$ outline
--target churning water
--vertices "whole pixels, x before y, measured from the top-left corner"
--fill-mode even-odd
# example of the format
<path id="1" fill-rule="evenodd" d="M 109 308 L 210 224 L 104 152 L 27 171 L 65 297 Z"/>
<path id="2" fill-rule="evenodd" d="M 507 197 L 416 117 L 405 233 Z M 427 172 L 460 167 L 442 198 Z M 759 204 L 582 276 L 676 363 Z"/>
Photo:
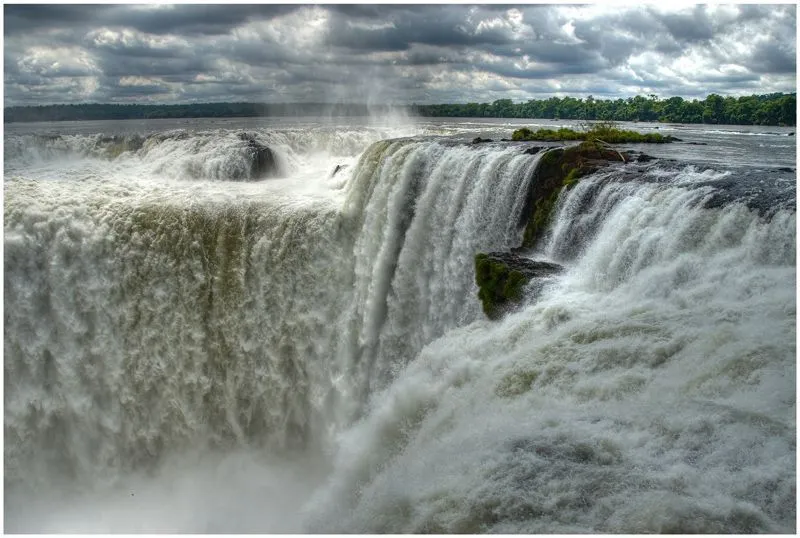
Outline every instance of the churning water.
<path id="1" fill-rule="evenodd" d="M 547 235 L 528 256 L 561 263 L 568 269 L 499 322 L 484 319 L 474 283 L 473 255 L 519 246 L 526 193 L 541 154 L 529 155 L 519 143 L 469 144 L 472 136 L 509 136 L 512 126 L 488 122 L 397 125 L 194 120 L 190 123 L 160 122 L 12 125 L 6 129 L 4 227 L 5 529 L 26 532 L 485 532 L 528 533 L 643 532 L 795 532 L 796 203 L 793 140 L 784 133 L 674 126 L 684 139 L 709 142 L 708 148 L 678 144 L 659 149 L 656 161 L 613 166 L 587 177 L 560 197 Z"/>

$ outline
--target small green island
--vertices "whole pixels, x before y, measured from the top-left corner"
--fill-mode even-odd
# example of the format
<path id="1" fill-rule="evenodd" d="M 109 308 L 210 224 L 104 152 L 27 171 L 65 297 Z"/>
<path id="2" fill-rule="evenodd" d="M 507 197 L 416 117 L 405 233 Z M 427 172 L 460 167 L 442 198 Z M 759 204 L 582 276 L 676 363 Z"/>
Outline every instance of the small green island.
<path id="1" fill-rule="evenodd" d="M 558 130 L 543 128 L 535 131 L 528 128 L 521 128 L 514 131 L 512 135 L 512 141 L 597 141 L 610 144 L 617 143 L 669 143 L 681 140 L 670 135 L 665 136 L 658 133 L 651 133 L 643 134 L 635 131 L 619 129 L 614 122 L 600 122 L 588 126 L 582 132 L 567 128 L 559 128 Z"/>

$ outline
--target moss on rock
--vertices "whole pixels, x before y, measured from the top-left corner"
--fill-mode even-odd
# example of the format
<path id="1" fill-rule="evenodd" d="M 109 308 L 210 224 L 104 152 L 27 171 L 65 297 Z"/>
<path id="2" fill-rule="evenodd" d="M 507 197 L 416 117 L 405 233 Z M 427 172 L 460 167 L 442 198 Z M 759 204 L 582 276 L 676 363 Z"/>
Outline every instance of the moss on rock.
<path id="1" fill-rule="evenodd" d="M 533 248 L 541 238 L 548 227 L 559 196 L 563 189 L 571 188 L 583 177 L 613 162 L 627 162 L 631 159 L 628 154 L 617 151 L 595 141 L 587 141 L 573 146 L 548 150 L 541 158 L 533 177 L 526 206 L 522 215 L 524 229 L 522 248 Z"/>
<path id="2" fill-rule="evenodd" d="M 491 319 L 498 319 L 502 314 L 515 306 L 520 304 L 524 298 L 523 289 L 532 278 L 548 276 L 561 271 L 561 266 L 546 262 L 539 262 L 520 257 L 510 253 L 496 253 L 480 253 L 475 256 L 475 267 L 476 283 L 479 287 L 478 296 L 482 303 L 484 313 Z"/>
<path id="3" fill-rule="evenodd" d="M 509 282 L 511 272 L 506 264 L 491 259 L 487 254 L 480 253 L 475 256 L 475 265 L 476 283 L 479 288 L 478 296 L 482 303 L 484 313 L 491 319 L 498 319 L 505 304 L 511 299 L 506 293 L 507 291 L 514 295 L 521 294 L 521 285 L 519 290 L 514 288 L 520 284 Z M 519 279 L 515 276 L 515 281 Z"/>

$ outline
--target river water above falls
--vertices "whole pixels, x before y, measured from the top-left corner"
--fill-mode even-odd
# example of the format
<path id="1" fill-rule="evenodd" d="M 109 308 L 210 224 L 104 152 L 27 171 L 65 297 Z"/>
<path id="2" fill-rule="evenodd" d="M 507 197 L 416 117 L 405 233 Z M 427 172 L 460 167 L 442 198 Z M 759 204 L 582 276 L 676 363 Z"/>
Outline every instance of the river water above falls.
<path id="1" fill-rule="evenodd" d="M 518 125 L 566 125 L 572 122 L 507 120 L 425 121 L 239 119 L 6 125 L 4 223 L 5 529 L 12 532 L 640 533 L 790 533 L 795 531 L 796 196 L 794 139 L 785 128 L 647 125 L 683 139 L 670 145 L 626 147 L 657 157 L 651 161 L 607 166 L 560 193 L 544 238 L 520 255 L 561 265 L 565 271 L 526 292 L 519 308 L 492 322 L 482 313 L 473 270 L 476 253 L 514 250 L 522 241 L 527 195 L 543 152 L 525 152 L 531 144 L 499 142 Z"/>

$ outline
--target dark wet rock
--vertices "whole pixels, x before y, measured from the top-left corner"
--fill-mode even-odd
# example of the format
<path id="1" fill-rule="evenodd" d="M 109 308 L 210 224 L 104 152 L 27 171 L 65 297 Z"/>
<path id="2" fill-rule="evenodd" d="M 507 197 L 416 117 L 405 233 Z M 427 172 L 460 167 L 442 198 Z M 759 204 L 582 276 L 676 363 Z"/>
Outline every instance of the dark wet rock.
<path id="1" fill-rule="evenodd" d="M 790 167 L 779 167 L 778 170 L 781 171 L 785 172 L 794 173 L 795 171 L 795 169 Z"/>
<path id="2" fill-rule="evenodd" d="M 794 136 L 795 134 L 795 132 L 791 132 L 786 136 Z"/>
<path id="3" fill-rule="evenodd" d="M 335 176 L 338 172 L 345 170 L 348 166 L 349 165 L 344 164 L 340 164 L 335 166 L 335 168 L 331 174 L 331 178 Z"/>
<path id="4" fill-rule="evenodd" d="M 491 139 L 484 139 L 480 137 L 477 137 L 473 139 L 472 144 L 478 144 L 482 143 L 493 142 L 493 140 Z"/>
<path id="5" fill-rule="evenodd" d="M 524 154 L 533 155 L 537 154 L 544 148 L 541 146 L 533 146 L 526 148 L 523 152 Z"/>
<path id="6" fill-rule="evenodd" d="M 546 277 L 561 273 L 564 268 L 560 265 L 555 263 L 533 259 L 510 252 L 503 252 L 495 251 L 485 255 L 488 260 L 497 263 L 502 263 L 511 270 L 516 270 L 522 273 L 527 279 Z"/>
<path id="7" fill-rule="evenodd" d="M 489 319 L 497 319 L 507 312 L 520 305 L 523 299 L 523 289 L 532 279 L 542 279 L 554 276 L 562 272 L 564 267 L 550 262 L 538 261 L 523 257 L 511 252 L 478 253 L 475 258 L 475 275 L 484 312 Z"/>
<path id="8" fill-rule="evenodd" d="M 256 140 L 254 136 L 247 133 L 240 133 L 238 137 L 246 143 L 245 150 L 247 153 L 250 163 L 250 167 L 248 179 L 255 180 L 270 177 L 274 177 L 278 172 L 278 166 L 273 151 Z"/>
<path id="9" fill-rule="evenodd" d="M 655 157 L 642 153 L 638 153 L 634 155 L 632 155 L 634 161 L 638 163 L 643 163 L 650 162 L 657 159 Z"/>
<path id="10" fill-rule="evenodd" d="M 680 187 L 691 188 L 711 187 L 714 191 L 700 201 L 704 208 L 720 208 L 735 203 L 743 204 L 760 215 L 768 218 L 776 212 L 782 210 L 796 210 L 796 181 L 793 168 L 788 170 L 776 168 L 768 169 L 744 168 L 739 170 L 734 174 L 711 180 L 675 185 Z"/>
<path id="11" fill-rule="evenodd" d="M 686 142 L 687 146 L 688 145 L 705 146 L 708 145 L 707 143 L 703 142 Z"/>
<path id="12" fill-rule="evenodd" d="M 274 176 L 277 172 L 277 164 L 272 150 L 268 147 L 256 143 L 248 145 L 248 151 L 250 151 L 252 156 L 251 167 L 251 179 L 257 179 Z"/>

